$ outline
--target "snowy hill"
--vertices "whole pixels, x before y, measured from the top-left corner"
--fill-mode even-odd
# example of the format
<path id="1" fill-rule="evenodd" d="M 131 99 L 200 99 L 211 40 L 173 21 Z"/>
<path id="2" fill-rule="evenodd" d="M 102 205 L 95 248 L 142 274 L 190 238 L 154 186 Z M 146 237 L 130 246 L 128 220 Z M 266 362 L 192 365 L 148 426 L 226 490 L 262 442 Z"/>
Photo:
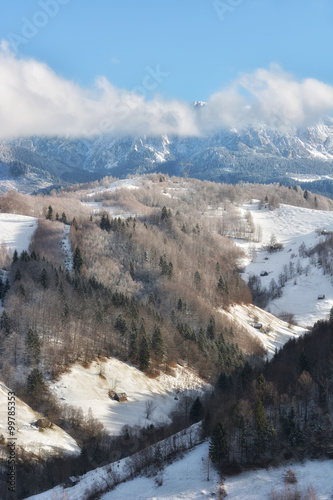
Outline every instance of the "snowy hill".
<path id="1" fill-rule="evenodd" d="M 26 404 L 16 397 L 16 407 L 15 428 L 16 446 L 21 447 L 26 452 L 30 452 L 41 458 L 47 457 L 48 455 L 69 454 L 79 455 L 80 449 L 74 439 L 56 425 L 54 425 L 50 428 L 43 429 L 43 432 L 39 430 L 35 422 L 43 416 L 34 411 Z M 4 384 L 0 383 L 0 434 L 6 438 L 8 435 L 6 424 L 8 415 L 8 393 L 10 390 Z"/>
<path id="2" fill-rule="evenodd" d="M 267 352 L 267 358 L 271 359 L 277 349 L 281 348 L 290 338 L 296 338 L 306 332 L 305 328 L 288 324 L 288 323 L 278 318 L 272 314 L 257 307 L 252 304 L 243 304 L 230 306 L 228 311 L 222 310 L 218 311 L 229 319 L 235 324 L 241 325 L 249 335 L 255 337 L 263 346 Z"/>
<path id="3" fill-rule="evenodd" d="M 178 365 L 170 370 L 170 374 L 162 374 L 155 379 L 150 378 L 137 368 L 127 363 L 113 359 L 95 360 L 87 369 L 77 364 L 72 367 L 69 372 L 62 375 L 58 381 L 51 384 L 50 389 L 61 401 L 81 408 L 86 415 L 90 407 L 95 418 L 99 420 L 110 434 L 120 434 L 123 425 L 133 426 L 138 425 L 143 426 L 151 424 L 165 423 L 169 421 L 168 415 L 180 397 L 186 395 L 193 396 L 201 393 L 210 386 L 197 376 L 193 370 Z M 120 403 L 109 397 L 109 389 L 117 392 L 126 393 L 128 401 Z M 146 405 L 150 402 L 154 405 L 154 410 L 148 420 Z"/>
<path id="4" fill-rule="evenodd" d="M 325 241 L 325 233 L 333 232 L 333 213 L 285 205 L 275 210 L 264 208 L 259 211 L 257 203 L 243 205 L 243 212 L 250 211 L 255 224 L 260 226 L 262 231 L 262 241 L 247 243 L 238 240 L 237 243 L 248 253 L 248 258 L 243 262 L 244 270 L 243 278 L 246 280 L 252 275 L 260 276 L 262 286 L 269 288 L 272 278 L 278 283 L 280 274 L 286 272 L 286 265 L 288 272 L 287 280 L 282 289 L 282 296 L 270 301 L 267 307 L 272 313 L 278 316 L 284 313 L 290 313 L 295 315 L 295 319 L 300 326 L 306 327 L 321 319 L 326 319 L 333 304 L 333 284 L 331 274 L 324 274 L 324 268 L 299 250 L 300 246 L 304 244 L 306 249 L 311 249 L 321 241 Z M 281 251 L 269 253 L 266 249 L 273 235 L 283 246 Z M 325 296 L 323 300 L 318 300 L 318 296 Z"/>
<path id="5" fill-rule="evenodd" d="M 192 499 L 211 500 L 218 497 L 221 482 L 218 473 L 211 467 L 209 473 L 209 479 L 207 479 L 207 458 L 210 445 L 206 442 L 195 447 L 181 458 L 166 467 L 156 476 L 150 477 L 140 476 L 129 480 L 126 471 L 126 458 L 111 465 L 94 470 L 81 477 L 79 482 L 71 488 L 57 487 L 44 493 L 29 498 L 29 500 L 51 500 L 55 498 L 69 498 L 73 500 L 80 500 L 85 498 L 89 491 L 96 491 L 104 489 L 107 484 L 112 484 L 112 478 L 115 473 L 119 481 L 124 480 L 111 491 L 102 496 L 102 500 L 151 500 L 158 499 L 163 500 Z M 288 487 L 290 494 L 301 492 L 307 492 L 311 485 L 316 495 L 317 500 L 327 500 L 331 498 L 332 486 L 332 461 L 328 460 L 321 461 L 306 461 L 302 463 L 287 463 L 278 467 L 273 467 L 266 469 L 259 469 L 224 478 L 224 488 L 229 500 L 269 500 L 273 494 L 285 494 Z M 297 480 L 296 485 L 286 485 L 284 481 L 284 473 L 290 469 L 294 472 Z"/>

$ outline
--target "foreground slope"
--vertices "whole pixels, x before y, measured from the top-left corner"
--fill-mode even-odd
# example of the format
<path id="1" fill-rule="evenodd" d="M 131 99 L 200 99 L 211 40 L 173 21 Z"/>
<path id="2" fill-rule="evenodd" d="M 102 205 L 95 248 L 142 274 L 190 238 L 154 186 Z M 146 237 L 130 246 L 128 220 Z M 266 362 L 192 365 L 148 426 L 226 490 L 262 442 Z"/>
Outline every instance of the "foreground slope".
<path id="1" fill-rule="evenodd" d="M 26 404 L 16 397 L 16 405 L 15 428 L 16 446 L 21 448 L 26 453 L 31 453 L 40 459 L 52 455 L 72 454 L 76 455 L 80 454 L 80 449 L 74 439 L 56 425 L 52 425 L 52 428 L 40 430 L 36 424 L 37 420 L 43 416 L 34 411 Z M 0 383 L 0 434 L 6 439 L 8 436 L 6 424 L 8 415 L 7 400 L 9 389 L 4 384 Z"/>

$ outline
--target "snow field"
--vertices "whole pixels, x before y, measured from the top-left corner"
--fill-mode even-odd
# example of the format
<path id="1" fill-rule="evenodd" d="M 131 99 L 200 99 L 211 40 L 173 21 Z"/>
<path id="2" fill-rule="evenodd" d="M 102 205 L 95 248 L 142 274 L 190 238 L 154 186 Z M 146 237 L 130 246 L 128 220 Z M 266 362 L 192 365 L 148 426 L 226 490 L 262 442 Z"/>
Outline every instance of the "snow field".
<path id="1" fill-rule="evenodd" d="M 14 214 L 0 213 L 0 244 L 4 243 L 7 249 L 13 251 L 16 249 L 19 254 L 24 250 L 29 249 L 30 239 L 37 226 L 37 218 Z"/>
<path id="2" fill-rule="evenodd" d="M 269 303 L 267 308 L 276 315 L 286 312 L 294 314 L 297 322 L 300 326 L 307 327 L 313 325 L 318 319 L 326 319 L 333 304 L 333 283 L 331 275 L 323 275 L 323 270 L 313 265 L 308 257 L 301 258 L 298 252 L 299 246 L 304 242 L 307 248 L 313 248 L 323 237 L 319 235 L 316 230 L 323 229 L 333 232 L 333 212 L 323 211 L 283 205 L 278 209 L 273 210 L 263 209 L 258 211 L 258 203 L 246 204 L 242 207 L 243 214 L 249 209 L 255 225 L 260 225 L 263 237 L 260 243 L 251 243 L 237 240 L 237 244 L 245 250 L 249 256 L 243 263 L 245 270 L 243 277 L 246 282 L 251 274 L 260 275 L 261 271 L 266 271 L 268 276 L 260 277 L 263 286 L 268 288 L 273 277 L 277 284 L 279 276 L 285 265 L 289 266 L 290 261 L 296 267 L 299 262 L 303 269 L 303 273 L 288 281 L 283 288 L 283 296 Z M 285 247 L 279 251 L 270 254 L 263 248 L 269 244 L 272 234 Z M 325 300 L 318 301 L 318 295 L 325 294 Z M 255 250 L 256 255 L 251 263 L 250 255 Z"/>
<path id="3" fill-rule="evenodd" d="M 76 485 L 65 490 L 60 486 L 38 495 L 32 496 L 27 500 L 51 500 L 65 498 L 72 500 L 83 500 L 90 489 L 95 486 L 105 488 L 106 484 L 111 484 L 112 472 L 117 474 L 120 479 L 126 481 L 117 485 L 115 489 L 103 495 L 102 500 L 208 500 L 212 500 L 218 498 L 220 483 L 220 476 L 212 466 L 209 471 L 209 480 L 207 480 L 207 460 L 210 444 L 206 441 L 185 453 L 183 457 L 166 467 L 159 473 L 157 478 L 140 476 L 129 480 L 126 468 L 126 458 L 109 466 L 101 467 L 82 476 Z M 287 463 L 278 467 L 254 470 L 230 477 L 223 477 L 224 485 L 228 500 L 269 500 L 272 493 L 285 493 L 288 487 L 290 492 L 297 491 L 303 491 L 312 486 L 319 500 L 331 500 L 333 490 L 333 460 L 324 460 L 322 461 L 307 461 L 302 464 L 298 463 Z M 286 485 L 284 481 L 284 474 L 289 468 L 295 473 L 297 481 L 295 485 Z"/>
<path id="4" fill-rule="evenodd" d="M 275 349 L 281 348 L 290 338 L 297 337 L 305 333 L 307 331 L 302 327 L 290 325 L 272 314 L 257 307 L 252 304 L 237 304 L 229 307 L 227 311 L 220 309 L 220 314 L 227 316 L 232 322 L 241 326 L 251 335 L 261 342 L 267 352 L 267 358 L 271 359 L 275 353 Z M 254 328 L 254 323 L 260 323 L 262 326 L 261 330 Z"/>
<path id="5" fill-rule="evenodd" d="M 136 426 L 145 426 L 151 424 L 169 423 L 169 415 L 181 394 L 194 395 L 199 394 L 209 386 L 190 369 L 178 366 L 174 370 L 174 376 L 163 374 L 152 380 L 137 368 L 127 363 L 112 358 L 105 361 L 94 361 L 87 369 L 76 363 L 68 373 L 62 375 L 57 382 L 50 384 L 51 391 L 62 401 L 74 406 L 82 408 L 84 414 L 88 414 L 90 407 L 94 417 L 102 423 L 109 434 L 120 434 L 123 425 Z M 127 402 L 118 402 L 110 398 L 108 394 L 110 389 L 116 392 L 125 392 L 128 398 Z M 150 401 L 154 409 L 149 419 L 147 419 L 146 406 Z"/>
<path id="6" fill-rule="evenodd" d="M 38 420 L 41 416 L 16 397 L 15 404 L 15 427 L 16 447 L 20 446 L 27 452 L 31 452 L 39 456 L 45 457 L 50 454 L 55 455 L 65 453 L 79 455 L 80 449 L 73 438 L 57 426 L 50 428 L 40 432 L 37 427 L 32 424 Z M 8 393 L 10 389 L 0 382 L 0 432 L 7 440 L 9 437 L 7 426 L 8 408 Z"/>

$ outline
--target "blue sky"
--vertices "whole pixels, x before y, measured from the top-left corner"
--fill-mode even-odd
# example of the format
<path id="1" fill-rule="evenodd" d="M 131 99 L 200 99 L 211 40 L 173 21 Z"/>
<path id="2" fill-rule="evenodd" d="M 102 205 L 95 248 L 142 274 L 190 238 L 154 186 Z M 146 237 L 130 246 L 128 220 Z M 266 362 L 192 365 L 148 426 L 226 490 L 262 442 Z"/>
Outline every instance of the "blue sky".
<path id="1" fill-rule="evenodd" d="M 333 66 L 331 52 L 333 44 L 333 0 L 0 0 L 0 138 L 37 134 L 84 136 L 98 133 L 202 135 L 212 129 L 234 126 L 242 127 L 257 123 L 280 127 L 306 125 L 333 111 Z M 206 101 L 208 106 L 194 111 L 191 103 L 196 100 Z"/>
<path id="2" fill-rule="evenodd" d="M 1 0 L 2 13 L 0 20 L 0 39 L 13 39 L 13 34 L 22 37 L 17 46 L 18 53 L 45 62 L 58 74 L 83 86 L 91 86 L 97 76 L 104 75 L 115 86 L 131 90 L 141 85 L 147 73 L 147 66 L 153 70 L 159 69 L 161 75 L 157 87 L 147 91 L 148 95 L 157 91 L 164 97 L 188 100 L 208 100 L 210 95 L 224 87 L 242 73 L 248 73 L 260 68 L 268 68 L 271 63 L 278 63 L 285 71 L 290 72 L 300 79 L 309 77 L 333 84 L 333 66 L 331 54 L 333 43 L 333 2 L 329 0 L 117 0 Z M 26 20 L 32 22 L 37 30 L 35 35 L 28 39 L 21 33 L 27 25 Z M 41 12 L 47 12 L 47 8 L 55 11 L 52 15 L 37 15 Z"/>

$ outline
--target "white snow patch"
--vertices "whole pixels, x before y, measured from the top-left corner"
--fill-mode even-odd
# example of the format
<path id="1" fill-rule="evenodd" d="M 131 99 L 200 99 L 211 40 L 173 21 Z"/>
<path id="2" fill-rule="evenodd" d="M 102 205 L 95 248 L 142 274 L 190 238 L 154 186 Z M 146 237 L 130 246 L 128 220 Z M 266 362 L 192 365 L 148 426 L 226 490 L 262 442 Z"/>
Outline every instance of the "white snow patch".
<path id="1" fill-rule="evenodd" d="M 9 250 L 13 251 L 16 249 L 19 254 L 24 250 L 28 250 L 31 238 L 37 226 L 37 218 L 16 214 L 0 213 L 0 244 L 4 243 Z"/>
<path id="2" fill-rule="evenodd" d="M 73 268 L 73 255 L 70 241 L 69 236 L 70 230 L 70 226 L 66 224 L 64 226 L 64 235 L 62 241 L 62 248 L 65 255 L 65 268 L 70 272 Z"/>
<path id="3" fill-rule="evenodd" d="M 139 426 L 169 422 L 168 415 L 175 405 L 178 392 L 190 395 L 196 395 L 210 386 L 201 379 L 190 369 L 179 366 L 174 369 L 174 376 L 162 374 L 155 379 L 151 379 L 133 365 L 111 358 L 104 362 L 93 362 L 87 369 L 76 363 L 68 373 L 62 375 L 58 381 L 50 385 L 50 389 L 59 399 L 77 407 L 81 407 L 86 415 L 90 407 L 95 418 L 102 422 L 106 430 L 111 434 L 119 434 L 124 425 Z M 127 402 L 118 402 L 110 398 L 108 394 L 110 389 L 116 392 L 125 392 L 128 398 Z M 150 400 L 156 407 L 148 421 L 146 417 L 146 404 Z"/>
<path id="4" fill-rule="evenodd" d="M 79 455 L 80 449 L 74 439 L 57 426 L 47 429 L 42 432 L 38 430 L 37 426 L 31 425 L 35 422 L 42 416 L 33 410 L 16 396 L 15 403 L 15 430 L 16 446 L 20 446 L 27 452 L 31 452 L 43 458 L 48 455 L 63 454 L 72 454 Z M 0 382 L 0 432 L 7 440 L 11 437 L 8 433 L 7 423 L 8 413 L 8 393 L 10 389 Z"/>

